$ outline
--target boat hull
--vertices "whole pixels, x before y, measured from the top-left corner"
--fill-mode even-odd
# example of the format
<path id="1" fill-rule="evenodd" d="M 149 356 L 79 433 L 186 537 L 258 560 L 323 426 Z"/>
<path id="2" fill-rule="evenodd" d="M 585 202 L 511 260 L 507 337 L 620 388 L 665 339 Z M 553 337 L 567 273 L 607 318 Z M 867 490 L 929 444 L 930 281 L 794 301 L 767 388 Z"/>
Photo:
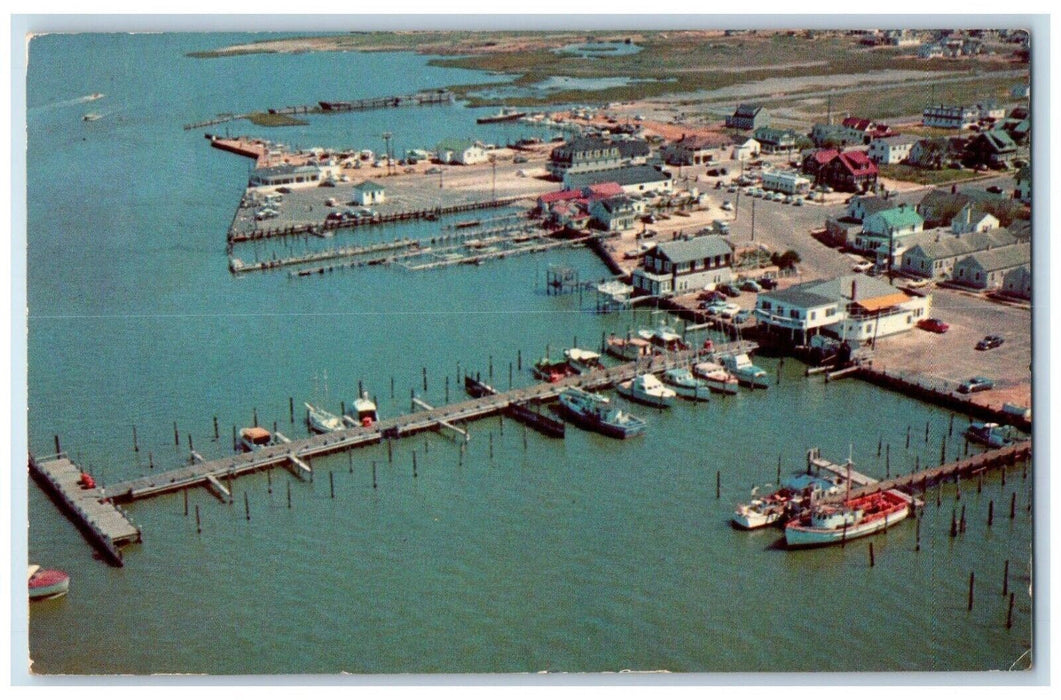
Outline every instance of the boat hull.
<path id="1" fill-rule="evenodd" d="M 906 519 L 909 514 L 909 507 L 904 505 L 881 517 L 857 523 L 846 528 L 828 529 L 810 527 L 791 523 L 785 528 L 785 535 L 786 545 L 790 548 L 808 548 L 842 543 L 882 531 Z"/>
<path id="2" fill-rule="evenodd" d="M 757 529 L 771 525 L 775 523 L 782 518 L 784 512 L 760 512 L 750 509 L 738 509 L 732 517 L 731 522 L 740 529 L 749 530 Z"/>
<path id="3" fill-rule="evenodd" d="M 60 597 L 68 592 L 70 579 L 68 575 L 63 572 L 55 570 L 39 570 L 28 581 L 29 599 L 35 601 L 45 600 Z"/>
<path id="4" fill-rule="evenodd" d="M 600 433 L 606 436 L 621 439 L 626 439 L 641 434 L 644 430 L 645 425 L 620 425 L 606 422 L 573 409 L 562 401 L 558 404 L 561 414 L 576 424 L 585 429 Z"/>
<path id="5" fill-rule="evenodd" d="M 679 397 L 695 401 L 709 401 L 711 390 L 707 383 L 695 386 L 691 386 L 668 383 L 668 385 L 676 392 Z"/>
<path id="6" fill-rule="evenodd" d="M 667 408 L 673 406 L 675 402 L 675 396 L 646 394 L 638 390 L 623 382 L 616 387 L 616 391 L 625 398 L 649 406 L 659 408 Z"/>

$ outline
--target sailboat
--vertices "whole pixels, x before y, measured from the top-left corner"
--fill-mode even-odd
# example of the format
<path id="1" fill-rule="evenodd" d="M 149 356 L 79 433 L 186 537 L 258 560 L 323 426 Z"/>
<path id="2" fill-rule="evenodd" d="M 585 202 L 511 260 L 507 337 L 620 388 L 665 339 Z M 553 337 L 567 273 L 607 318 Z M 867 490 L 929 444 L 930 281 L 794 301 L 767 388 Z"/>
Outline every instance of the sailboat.
<path id="1" fill-rule="evenodd" d="M 306 422 L 311 431 L 317 433 L 325 433 L 343 430 L 346 426 L 341 417 L 331 413 L 323 408 L 311 404 L 307 402 L 304 404 L 307 410 Z M 325 371 L 324 376 L 324 389 L 325 401 L 327 396 L 327 375 Z"/>

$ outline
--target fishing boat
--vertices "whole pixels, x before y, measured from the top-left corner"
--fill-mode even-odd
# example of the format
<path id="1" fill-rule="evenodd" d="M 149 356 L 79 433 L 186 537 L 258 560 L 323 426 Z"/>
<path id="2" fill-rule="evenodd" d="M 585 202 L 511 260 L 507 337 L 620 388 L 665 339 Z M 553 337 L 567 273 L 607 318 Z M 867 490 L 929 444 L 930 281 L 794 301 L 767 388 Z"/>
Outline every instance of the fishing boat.
<path id="1" fill-rule="evenodd" d="M 567 364 L 578 374 L 584 374 L 598 370 L 604 370 L 605 368 L 600 359 L 600 354 L 592 351 L 578 348 L 570 348 L 564 350 L 564 356 Z"/>
<path id="2" fill-rule="evenodd" d="M 351 406 L 346 412 L 343 419 L 348 424 L 356 426 L 370 427 L 379 421 L 378 413 L 376 404 L 371 399 L 367 391 L 363 391 L 360 397 L 354 400 Z"/>
<path id="3" fill-rule="evenodd" d="M 638 336 L 647 341 L 656 349 L 664 351 L 671 352 L 690 349 L 690 345 L 674 329 L 664 325 L 660 325 L 657 329 L 642 329 L 638 331 Z"/>
<path id="4" fill-rule="evenodd" d="M 817 505 L 798 517 L 792 519 L 785 525 L 785 539 L 789 548 L 811 547 L 839 543 L 878 532 L 905 519 L 909 514 L 909 503 L 895 491 L 885 491 L 847 500 L 840 504 L 832 505 Z"/>
<path id="5" fill-rule="evenodd" d="M 996 423 L 973 422 L 969 425 L 964 434 L 968 440 L 994 448 L 1002 447 L 1012 442 L 1006 430 Z"/>
<path id="6" fill-rule="evenodd" d="M 812 506 L 815 500 L 822 494 L 832 495 L 839 492 L 838 480 L 798 472 L 782 481 L 780 489 L 761 498 L 756 498 L 746 504 L 738 505 L 731 521 L 742 529 L 756 529 L 778 522 L 784 522 L 799 514 L 802 509 Z"/>
<path id="7" fill-rule="evenodd" d="M 28 587 L 29 599 L 34 601 L 45 600 L 60 597 L 68 592 L 70 577 L 64 572 L 57 570 L 42 569 L 39 565 L 30 565 L 28 569 Z"/>
<path id="8" fill-rule="evenodd" d="M 692 371 L 695 376 L 704 379 L 712 392 L 733 395 L 738 392 L 738 379 L 718 363 L 708 361 L 695 364 Z"/>
<path id="9" fill-rule="evenodd" d="M 341 417 L 331 413 L 321 408 L 313 406 L 309 403 L 305 403 L 307 414 L 306 422 L 311 431 L 318 433 L 325 433 L 343 430 L 346 426 Z"/>
<path id="10" fill-rule="evenodd" d="M 634 401 L 655 407 L 669 407 L 673 405 L 677 394 L 675 390 L 664 385 L 654 374 L 649 373 L 636 376 L 632 379 L 619 383 L 616 388 L 619 394 Z"/>
<path id="11" fill-rule="evenodd" d="M 353 106 L 352 102 L 346 101 L 319 101 L 318 103 L 323 111 L 346 111 L 351 110 Z"/>
<path id="12" fill-rule="evenodd" d="M 645 421 L 613 406 L 607 397 L 572 387 L 563 391 L 559 396 L 559 405 L 561 412 L 582 427 L 599 432 L 607 436 L 619 438 L 628 438 L 642 433 L 646 426 Z"/>
<path id="13" fill-rule="evenodd" d="M 241 429 L 239 437 L 239 448 L 245 452 L 251 452 L 266 446 L 272 444 L 272 434 L 265 428 L 257 426 Z"/>
<path id="14" fill-rule="evenodd" d="M 82 117 L 83 121 L 89 122 L 98 120 L 102 118 L 101 114 L 93 112 L 88 112 L 90 113 L 85 113 Z"/>
<path id="15" fill-rule="evenodd" d="M 578 373 L 566 360 L 554 361 L 547 357 L 544 357 L 536 362 L 532 368 L 532 372 L 535 377 L 543 381 L 554 383 Z"/>
<path id="16" fill-rule="evenodd" d="M 694 376 L 688 368 L 674 368 L 665 371 L 662 378 L 665 383 L 674 389 L 678 396 L 696 401 L 709 401 L 710 388 L 707 382 Z"/>
<path id="17" fill-rule="evenodd" d="M 620 359 L 629 360 L 635 360 L 652 355 L 652 346 L 650 342 L 641 338 L 623 338 L 612 335 L 606 340 L 606 352 Z"/>
<path id="18" fill-rule="evenodd" d="M 734 375 L 737 379 L 739 384 L 755 388 L 769 388 L 768 376 L 765 370 L 753 364 L 747 353 L 724 354 L 719 358 L 724 368 Z"/>
<path id="19" fill-rule="evenodd" d="M 496 123 L 514 121 L 526 116 L 526 112 L 520 112 L 512 109 L 502 108 L 499 112 L 493 115 L 476 118 L 476 123 L 481 124 Z"/>

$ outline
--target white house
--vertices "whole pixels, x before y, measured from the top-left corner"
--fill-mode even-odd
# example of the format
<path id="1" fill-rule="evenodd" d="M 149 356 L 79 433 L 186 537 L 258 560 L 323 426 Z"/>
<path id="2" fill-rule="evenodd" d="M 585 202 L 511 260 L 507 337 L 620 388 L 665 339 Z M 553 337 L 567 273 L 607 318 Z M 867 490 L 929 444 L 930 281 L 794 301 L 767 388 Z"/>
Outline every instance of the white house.
<path id="1" fill-rule="evenodd" d="M 371 181 L 366 181 L 355 186 L 352 191 L 353 201 L 362 206 L 366 206 L 380 204 L 385 201 L 385 189 L 380 185 Z"/>
<path id="2" fill-rule="evenodd" d="M 914 144 L 918 141 L 919 137 L 913 135 L 899 134 L 899 135 L 877 138 L 870 142 L 867 154 L 873 160 L 879 164 L 893 164 L 900 163 L 907 159 Z"/>
<path id="3" fill-rule="evenodd" d="M 617 183 L 626 194 L 633 195 L 670 194 L 673 190 L 673 177 L 668 171 L 660 170 L 648 165 L 635 165 L 615 169 L 586 172 L 564 172 L 563 181 L 565 189 L 579 189 L 601 183 Z"/>
<path id="4" fill-rule="evenodd" d="M 759 157 L 761 150 L 761 144 L 755 139 L 750 138 L 733 148 L 732 155 L 732 159 L 738 161 L 748 160 Z"/>
<path id="5" fill-rule="evenodd" d="M 720 236 L 708 235 L 691 239 L 660 243 L 645 254 L 642 266 L 634 270 L 631 281 L 639 295 L 668 296 L 687 293 L 712 285 L 728 283 L 732 280 L 733 251 L 729 243 Z"/>
<path id="6" fill-rule="evenodd" d="M 589 210 L 592 219 L 607 231 L 621 231 L 630 229 L 634 227 L 638 214 L 638 208 L 635 202 L 630 197 L 622 195 L 592 201 Z"/>
<path id="7" fill-rule="evenodd" d="M 488 161 L 488 156 L 486 150 L 475 142 L 468 140 L 457 140 L 452 139 L 441 142 L 436 149 L 436 157 L 441 163 L 469 165 L 484 163 Z"/>
<path id="8" fill-rule="evenodd" d="M 977 207 L 975 203 L 970 201 L 954 217 L 951 222 L 952 233 L 961 234 L 977 232 L 983 232 L 999 228 L 1000 223 L 997 218 Z"/>
<path id="9" fill-rule="evenodd" d="M 257 168 L 251 172 L 248 185 L 255 188 L 265 187 L 292 186 L 299 187 L 312 186 L 318 185 L 321 179 L 320 168 L 314 165 L 301 165 L 284 164 L 269 167 Z"/>
<path id="10" fill-rule="evenodd" d="M 924 221 L 914 208 L 906 204 L 900 204 L 895 207 L 879 211 L 866 217 L 863 221 L 863 231 L 856 235 L 854 249 L 876 254 L 877 264 L 888 264 L 889 249 L 893 264 L 898 261 L 899 257 L 906 247 L 904 240 L 912 235 L 923 231 Z"/>
<path id="11" fill-rule="evenodd" d="M 880 280 L 859 273 L 831 279 L 802 283 L 783 290 L 763 291 L 758 296 L 755 311 L 761 333 L 787 344 L 806 345 L 812 336 L 822 334 L 856 344 L 911 330 L 920 319 L 928 317 L 932 297 L 910 295 Z"/>
<path id="12" fill-rule="evenodd" d="M 899 259 L 899 268 L 902 272 L 928 278 L 947 278 L 953 273 L 955 264 L 959 259 L 974 253 L 1002 248 L 1016 244 L 1018 239 L 1006 229 L 997 229 L 980 233 L 971 233 L 958 236 L 945 229 L 933 229 L 909 237 L 904 241 L 906 248 Z"/>

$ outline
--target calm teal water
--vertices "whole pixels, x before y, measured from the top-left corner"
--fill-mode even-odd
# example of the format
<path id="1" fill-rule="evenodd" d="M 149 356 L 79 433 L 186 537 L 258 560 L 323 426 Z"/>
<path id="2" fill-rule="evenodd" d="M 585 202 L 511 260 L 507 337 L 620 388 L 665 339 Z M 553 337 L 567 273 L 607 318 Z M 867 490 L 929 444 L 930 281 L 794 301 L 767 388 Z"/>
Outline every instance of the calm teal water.
<path id="1" fill-rule="evenodd" d="M 866 543 L 794 554 L 775 547 L 778 532 L 738 533 L 727 525 L 729 513 L 754 484 L 775 481 L 778 459 L 794 470 L 810 446 L 839 461 L 849 453 L 866 474 L 885 476 L 877 441 L 889 442 L 892 472 L 937 460 L 951 414 L 853 381 L 823 385 L 790 360 L 771 390 L 658 412 L 637 409 L 651 424 L 644 438 L 622 443 L 571 428 L 565 441 L 552 441 L 495 419 L 474 423 L 467 454 L 437 434 L 401 441 L 388 462 L 386 449 L 371 448 L 315 461 L 316 482 L 301 483 L 282 471 L 240 479 L 232 507 L 194 490 L 188 502 L 202 513 L 201 535 L 178 494 L 130 506 L 146 541 L 127 550 L 124 570 L 105 567 L 35 486 L 29 486 L 29 559 L 72 574 L 69 596 L 31 608 L 30 652 L 40 673 L 331 673 L 607 671 L 1005 670 L 1030 644 L 1031 479 L 990 477 L 982 489 L 948 487 L 925 509 L 920 553 L 909 522 L 875 539 L 876 566 L 869 569 Z M 596 345 L 603 333 L 654 324 L 651 311 L 595 316 L 592 297 L 547 297 L 542 290 L 548 263 L 572 264 L 586 280 L 607 274 L 591 253 L 576 250 L 419 274 L 377 268 L 294 281 L 282 274 L 230 277 L 223 242 L 248 164 L 208 148 L 200 133 L 180 126 L 225 111 L 395 93 L 496 77 L 427 67 L 425 58 L 406 54 L 312 54 L 193 60 L 185 52 L 230 44 L 238 37 L 209 35 L 44 36 L 31 44 L 29 82 L 29 447 L 39 453 L 52 451 L 52 435 L 107 483 L 148 472 L 148 451 L 158 469 L 179 465 L 187 456 L 187 433 L 206 458 L 228 454 L 231 426 L 248 424 L 254 411 L 292 437 L 305 430 L 288 422 L 287 400 L 325 400 L 317 377 L 327 372 L 329 406 L 354 397 L 359 379 L 378 397 L 384 415 L 407 410 L 410 387 L 434 404 L 444 401 L 447 376 L 454 397 L 459 370 L 478 371 L 507 388 L 509 364 L 572 344 Z M 482 131 L 473 121 L 477 112 L 455 107 L 311 118 L 310 126 L 280 131 L 229 128 L 298 144 L 379 148 L 386 128 L 404 148 Z M 1017 598 L 1013 628 L 1007 631 L 1000 576 L 1009 559 Z M 958 539 L 948 537 L 951 512 L 965 506 L 969 529 Z M 977 573 L 976 607 L 966 613 L 968 572 Z M 424 224 L 386 235 L 430 235 Z M 96 91 L 107 96 L 89 105 L 73 101 Z M 514 385 L 531 382 L 526 369 L 513 373 Z M 1017 493 L 1017 517 L 1008 519 L 1010 494 Z M 105 115 L 97 122 L 80 121 L 86 110 Z M 213 415 L 221 424 L 221 440 L 213 440 Z M 131 450 L 134 424 L 142 451 Z M 995 525 L 985 524 L 993 500 Z M 176 420 L 182 445 L 172 444 Z M 251 520 L 240 505 L 246 492 Z"/>

